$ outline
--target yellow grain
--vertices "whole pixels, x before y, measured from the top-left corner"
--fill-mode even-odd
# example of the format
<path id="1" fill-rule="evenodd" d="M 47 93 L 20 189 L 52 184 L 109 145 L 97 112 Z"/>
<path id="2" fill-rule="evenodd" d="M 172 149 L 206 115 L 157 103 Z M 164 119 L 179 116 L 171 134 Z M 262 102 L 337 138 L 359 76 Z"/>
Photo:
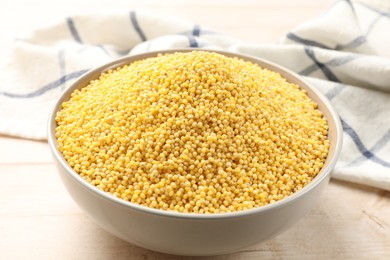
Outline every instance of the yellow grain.
<path id="1" fill-rule="evenodd" d="M 231 58 L 212 52 L 195 51 L 191 52 L 168 54 L 142 60 L 104 73 L 97 79 L 90 82 L 88 86 L 73 92 L 70 99 L 62 104 L 62 109 L 56 114 L 56 135 L 59 149 L 70 166 L 87 181 L 103 190 L 125 200 L 157 209 L 196 213 L 219 213 L 243 210 L 265 205 L 284 198 L 301 189 L 317 175 L 323 166 L 328 152 L 327 123 L 315 103 L 308 98 L 305 92 L 276 73 L 236 58 Z"/>

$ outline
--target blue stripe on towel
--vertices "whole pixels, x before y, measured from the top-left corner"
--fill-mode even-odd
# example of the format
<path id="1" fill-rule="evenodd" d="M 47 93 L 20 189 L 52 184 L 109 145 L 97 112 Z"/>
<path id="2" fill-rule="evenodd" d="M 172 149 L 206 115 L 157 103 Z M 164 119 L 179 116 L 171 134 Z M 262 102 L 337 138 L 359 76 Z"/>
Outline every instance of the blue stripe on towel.
<path id="1" fill-rule="evenodd" d="M 142 41 L 146 41 L 147 39 L 145 35 L 140 26 L 136 17 L 136 13 L 133 11 L 131 11 L 130 14 L 130 19 L 133 26 L 135 30 L 138 34 Z"/>
<path id="2" fill-rule="evenodd" d="M 287 38 L 296 42 L 306 45 L 327 49 L 332 49 L 339 50 L 356 48 L 367 42 L 367 38 L 378 21 L 383 17 L 390 18 L 390 13 L 380 11 L 363 3 L 354 2 L 378 14 L 378 17 L 373 20 L 365 34 L 357 37 L 349 42 L 345 44 L 338 44 L 333 48 L 331 48 L 323 44 L 313 40 L 305 39 L 295 34 L 291 33 L 287 33 Z M 350 6 L 352 12 L 356 15 L 356 11 L 351 1 L 347 0 L 342 0 L 334 3 L 345 2 Z M 330 9 L 326 10 L 329 11 Z"/>
<path id="3" fill-rule="evenodd" d="M 349 5 L 351 9 L 354 14 L 355 16 L 356 14 L 356 12 L 354 6 L 350 0 L 345 0 L 345 2 Z"/>
<path id="4" fill-rule="evenodd" d="M 385 167 L 390 168 L 390 163 L 379 158 L 373 153 L 365 147 L 365 146 L 354 129 L 350 126 L 342 119 L 340 118 L 343 128 L 344 132 L 348 134 L 352 139 L 356 146 L 363 156 L 372 161 Z"/>
<path id="5" fill-rule="evenodd" d="M 371 147 L 370 151 L 373 153 L 378 151 L 385 147 L 390 140 L 390 129 Z M 357 165 L 365 161 L 365 157 L 362 155 L 353 161 L 346 165 L 346 166 L 350 166 Z"/>
<path id="6" fill-rule="evenodd" d="M 367 42 L 366 36 L 362 36 L 364 35 L 360 36 L 359 36 L 348 43 L 346 44 L 340 45 L 342 44 L 338 44 L 335 46 L 335 50 L 349 49 L 358 47 L 363 44 Z"/>
<path id="7" fill-rule="evenodd" d="M 360 5 L 363 6 L 368 9 L 385 17 L 390 18 L 390 12 L 385 12 L 377 9 L 371 6 L 364 3 L 359 2 L 355 2 L 355 3 Z"/>
<path id="8" fill-rule="evenodd" d="M 352 54 L 338 58 L 335 58 L 323 64 L 333 67 L 344 65 L 349 63 L 350 62 L 362 57 L 362 56 L 357 55 L 355 54 Z M 320 68 L 315 64 L 313 64 L 298 72 L 298 74 L 306 76 L 310 75 L 314 72 L 318 70 Z"/>
<path id="9" fill-rule="evenodd" d="M 1 95 L 12 98 L 31 98 L 39 96 L 51 90 L 59 87 L 63 84 L 69 80 L 76 78 L 77 78 L 87 72 L 89 70 L 81 70 L 63 76 L 60 78 L 42 87 L 35 91 L 25 94 L 20 94 L 5 92 L 0 92 L 0 96 Z"/>
<path id="10" fill-rule="evenodd" d="M 305 39 L 290 32 L 290 33 L 287 34 L 287 38 L 294 41 L 302 44 L 305 45 L 322 48 L 325 49 L 333 49 L 321 43 L 311 40 Z"/>
<path id="11" fill-rule="evenodd" d="M 201 29 L 199 25 L 195 25 L 192 32 L 192 35 L 199 37 L 200 35 Z"/>
<path id="12" fill-rule="evenodd" d="M 337 66 L 339 66 L 347 64 L 350 62 L 362 57 L 361 55 L 352 54 L 348 54 L 348 55 L 338 58 L 333 59 L 325 63 L 326 65 L 334 67 Z"/>
<path id="13" fill-rule="evenodd" d="M 188 37 L 189 42 L 190 46 L 188 46 L 194 48 L 199 47 L 199 46 L 198 42 L 197 42 L 195 37 L 191 35 L 186 36 Z"/>
<path id="14" fill-rule="evenodd" d="M 344 84 L 339 83 L 331 89 L 325 94 L 328 99 L 331 100 L 337 96 L 346 88 Z"/>
<path id="15" fill-rule="evenodd" d="M 75 41 L 79 43 L 82 43 L 82 41 L 78 32 L 74 23 L 73 19 L 70 17 L 69 16 L 66 20 L 68 27 Z"/>
<path id="16" fill-rule="evenodd" d="M 308 46 L 305 46 L 305 52 L 309 58 L 313 61 L 328 79 L 335 82 L 341 82 L 336 76 L 325 64 L 320 62 L 316 59 L 315 54 L 312 48 Z"/>

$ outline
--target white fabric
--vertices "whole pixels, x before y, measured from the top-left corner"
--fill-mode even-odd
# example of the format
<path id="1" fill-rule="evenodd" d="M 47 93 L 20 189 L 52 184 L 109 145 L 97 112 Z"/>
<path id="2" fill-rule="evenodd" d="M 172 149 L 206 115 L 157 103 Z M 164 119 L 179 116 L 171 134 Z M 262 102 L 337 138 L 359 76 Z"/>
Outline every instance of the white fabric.
<path id="1" fill-rule="evenodd" d="M 336 2 L 321 16 L 300 26 L 284 37 L 279 45 L 258 45 L 245 43 L 233 38 L 204 29 L 189 22 L 148 13 L 130 12 L 107 14 L 89 14 L 67 18 L 57 24 L 36 30 L 26 37 L 17 40 L 0 70 L 0 133 L 34 139 L 45 139 L 48 113 L 59 94 L 85 71 L 124 55 L 171 48 L 192 47 L 227 50 L 261 57 L 285 66 L 302 75 L 329 98 L 342 118 L 344 130 L 344 142 L 342 154 L 332 176 L 336 178 L 366 184 L 390 190 L 390 16 L 388 12 L 379 11 L 363 4 L 341 0 Z"/>

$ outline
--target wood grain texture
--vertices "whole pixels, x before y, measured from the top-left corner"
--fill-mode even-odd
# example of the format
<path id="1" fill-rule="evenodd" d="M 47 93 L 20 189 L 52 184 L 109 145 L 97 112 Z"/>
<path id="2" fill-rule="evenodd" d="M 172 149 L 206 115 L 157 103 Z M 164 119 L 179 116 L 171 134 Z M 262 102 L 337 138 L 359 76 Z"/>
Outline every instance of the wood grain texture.
<path id="1" fill-rule="evenodd" d="M 56 172 L 48 146 L 45 142 L 30 141 L 0 135 L 0 259 L 200 259 L 196 258 L 172 256 L 149 251 L 129 244 L 113 236 L 100 228 L 80 210 L 67 193 Z M 7 10 L 2 10 L 0 17 L 0 32 L 4 40 L 0 42 L 0 50 L 6 43 L 5 39 L 70 14 L 86 12 L 137 9 L 157 12 L 163 15 L 175 15 L 195 22 L 199 24 L 244 40 L 256 43 L 273 43 L 290 29 L 307 20 L 316 17 L 331 4 L 330 0 L 311 1 L 307 0 L 290 1 L 282 0 L 240 0 L 211 1 L 203 0 L 164 0 L 128 1 L 112 0 L 70 0 L 66 1 L 54 0 L 15 0 L 7 3 Z M 263 259 L 390 259 L 390 193 L 373 188 L 332 180 L 317 206 L 292 228 L 272 240 L 229 255 L 200 258 L 222 260 Z"/>
<path id="2" fill-rule="evenodd" d="M 18 165 L 0 165 L 0 206 L 0 250 L 4 259 L 21 259 L 27 256 L 36 259 L 85 259 L 89 258 L 106 259 L 183 259 L 178 257 L 156 253 L 129 244 L 116 238 L 100 228 L 78 208 L 64 189 L 52 163 L 36 165 L 29 165 L 27 169 Z M 378 259 L 390 256 L 389 246 L 390 242 L 390 193 L 372 188 L 336 181 L 332 181 L 322 196 L 320 203 L 293 227 L 286 232 L 268 242 L 256 245 L 233 254 L 215 257 L 207 257 L 203 259 L 257 259 L 261 257 L 268 259 L 311 259 L 315 258 L 326 259 L 332 258 L 339 259 L 365 258 Z"/>

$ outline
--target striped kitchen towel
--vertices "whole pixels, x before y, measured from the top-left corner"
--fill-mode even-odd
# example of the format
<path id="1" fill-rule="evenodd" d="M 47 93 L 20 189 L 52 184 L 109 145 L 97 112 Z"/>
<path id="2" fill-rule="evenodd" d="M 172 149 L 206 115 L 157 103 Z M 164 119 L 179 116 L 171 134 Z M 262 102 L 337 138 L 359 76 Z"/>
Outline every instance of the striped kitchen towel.
<path id="1" fill-rule="evenodd" d="M 340 115 L 344 131 L 344 141 L 342 155 L 333 173 L 334 178 L 370 185 L 390 190 L 390 16 L 389 12 L 379 10 L 367 5 L 344 0 L 339 0 L 319 17 L 300 26 L 286 35 L 279 44 L 271 45 L 250 44 L 209 30 L 189 22 L 148 13 L 132 12 L 105 14 L 89 14 L 70 17 L 56 24 L 36 30 L 29 35 L 15 41 L 12 49 L 7 56 L 1 58 L 0 77 L 0 133 L 33 139 L 45 139 L 48 114 L 57 97 L 66 88 L 78 77 L 90 69 L 125 55 L 172 48 L 194 47 L 225 50 L 247 54 L 267 59 L 287 67 L 303 76 L 329 98 Z"/>

